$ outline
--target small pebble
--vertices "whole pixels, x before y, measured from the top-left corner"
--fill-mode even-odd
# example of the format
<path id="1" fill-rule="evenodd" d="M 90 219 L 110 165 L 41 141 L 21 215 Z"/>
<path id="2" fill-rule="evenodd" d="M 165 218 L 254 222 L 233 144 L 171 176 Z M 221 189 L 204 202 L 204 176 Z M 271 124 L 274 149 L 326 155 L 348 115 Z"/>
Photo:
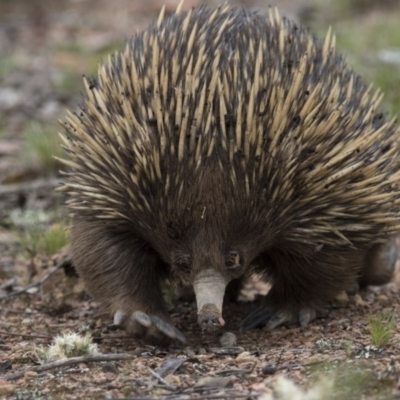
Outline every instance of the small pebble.
<path id="1" fill-rule="evenodd" d="M 359 294 L 358 294 L 354 296 L 355 302 L 358 306 L 365 306 L 367 304 L 362 298 Z"/>
<path id="2" fill-rule="evenodd" d="M 257 358 L 255 355 L 251 355 L 251 353 L 247 351 L 244 351 L 237 356 L 235 361 L 238 363 L 244 363 L 253 362 L 257 362 Z"/>
<path id="3" fill-rule="evenodd" d="M 220 339 L 220 343 L 222 347 L 232 347 L 236 346 L 237 342 L 237 338 L 235 334 L 231 332 L 225 332 L 221 335 Z"/>
<path id="4" fill-rule="evenodd" d="M 198 351 L 198 355 L 203 355 L 207 354 L 207 353 L 206 349 L 202 348 L 199 348 Z"/>
<path id="5" fill-rule="evenodd" d="M 386 302 L 390 299 L 387 298 L 389 297 L 383 294 L 382 294 L 378 296 L 377 299 L 379 301 Z"/>
<path id="6" fill-rule="evenodd" d="M 175 375 L 171 374 L 169 375 L 168 375 L 164 378 L 169 384 L 177 386 L 180 386 L 182 382 L 181 383 L 181 379 L 179 375 Z"/>
<path id="7" fill-rule="evenodd" d="M 118 370 L 114 363 L 106 363 L 101 367 L 103 372 L 109 373 L 118 374 Z"/>
<path id="8" fill-rule="evenodd" d="M 277 369 L 275 365 L 268 364 L 264 366 L 263 366 L 261 370 L 264 375 L 274 375 L 277 371 Z"/>
<path id="9" fill-rule="evenodd" d="M 186 355 L 189 357 L 194 357 L 196 355 L 194 350 L 192 348 L 188 347 L 185 350 Z"/>
<path id="10" fill-rule="evenodd" d="M 25 371 L 24 378 L 26 379 L 30 379 L 34 378 L 38 376 L 38 373 L 35 371 L 27 371 L 26 373 Z"/>
<path id="11" fill-rule="evenodd" d="M 336 295 L 335 300 L 340 304 L 347 304 L 349 301 L 349 297 L 345 290 L 340 292 L 340 293 Z"/>
<path id="12" fill-rule="evenodd" d="M 200 379 L 195 383 L 194 387 L 197 388 L 203 387 L 206 388 L 221 388 L 232 387 L 233 385 L 232 378 L 230 377 L 204 377 Z"/>
<path id="13" fill-rule="evenodd" d="M 144 349 L 139 347 L 135 349 L 132 353 L 137 356 L 141 356 L 141 354 L 146 350 Z"/>

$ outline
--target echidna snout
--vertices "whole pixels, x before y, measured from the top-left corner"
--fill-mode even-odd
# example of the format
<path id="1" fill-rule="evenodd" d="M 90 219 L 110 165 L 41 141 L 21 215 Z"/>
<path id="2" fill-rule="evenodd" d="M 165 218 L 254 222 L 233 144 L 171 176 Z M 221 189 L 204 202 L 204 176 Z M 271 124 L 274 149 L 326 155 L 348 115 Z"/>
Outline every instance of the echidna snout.
<path id="1" fill-rule="evenodd" d="M 225 290 L 227 285 L 226 278 L 221 275 L 216 269 L 208 269 L 198 273 L 194 281 L 193 285 L 195 293 L 198 313 L 198 322 L 203 331 L 213 330 L 222 326 L 226 323 L 225 322 L 222 317 L 222 308 Z"/>

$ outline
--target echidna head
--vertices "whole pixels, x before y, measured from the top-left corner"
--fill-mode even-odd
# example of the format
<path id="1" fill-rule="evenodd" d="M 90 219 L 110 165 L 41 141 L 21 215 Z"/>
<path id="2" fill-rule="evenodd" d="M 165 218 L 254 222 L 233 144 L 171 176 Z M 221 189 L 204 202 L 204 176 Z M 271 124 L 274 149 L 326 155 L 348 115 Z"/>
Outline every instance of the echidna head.
<path id="1" fill-rule="evenodd" d="M 171 250 L 171 271 L 174 276 L 175 280 L 180 281 L 193 286 L 195 292 L 198 312 L 198 321 L 202 328 L 206 329 L 225 324 L 222 316 L 222 308 L 224 295 L 227 284 L 232 280 L 239 278 L 245 274 L 250 268 L 245 256 L 246 250 L 244 246 L 232 246 L 224 237 L 222 232 L 212 232 L 208 229 L 201 229 L 195 236 L 184 238 L 184 241 Z"/>
<path id="2" fill-rule="evenodd" d="M 228 173 L 215 170 L 212 172 L 203 170 L 198 179 L 185 187 L 185 196 L 181 197 L 179 202 L 175 200 L 174 193 L 169 197 L 164 210 L 159 202 L 157 216 L 143 225 L 152 227 L 144 235 L 150 244 L 168 266 L 173 282 L 179 282 L 194 287 L 198 309 L 199 323 L 204 328 L 225 324 L 222 318 L 222 306 L 226 287 L 230 281 L 249 275 L 253 261 L 264 249 L 263 247 L 269 234 L 257 205 L 250 207 L 241 186 L 234 188 L 230 185 L 226 185 Z M 150 203 L 158 202 L 155 197 Z"/>

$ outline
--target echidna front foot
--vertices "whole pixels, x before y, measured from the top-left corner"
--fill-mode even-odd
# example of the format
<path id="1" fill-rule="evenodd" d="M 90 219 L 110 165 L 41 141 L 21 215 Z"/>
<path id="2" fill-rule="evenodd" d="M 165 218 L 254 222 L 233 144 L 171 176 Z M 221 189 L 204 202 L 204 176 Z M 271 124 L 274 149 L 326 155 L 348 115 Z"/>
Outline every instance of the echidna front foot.
<path id="1" fill-rule="evenodd" d="M 312 308 L 304 308 L 297 311 L 289 309 L 275 309 L 272 307 L 260 307 L 248 315 L 241 323 L 241 330 L 245 331 L 264 326 L 267 331 L 270 331 L 281 325 L 289 325 L 300 324 L 300 326 L 305 327 L 318 316 L 317 310 Z"/>
<path id="2" fill-rule="evenodd" d="M 169 317 L 149 314 L 142 311 L 135 311 L 129 316 L 125 313 L 121 311 L 117 311 L 114 315 L 114 324 L 124 326 L 131 335 L 142 339 L 150 343 L 161 344 L 165 344 L 173 340 L 178 340 L 183 343 L 185 343 L 186 339 L 184 335 L 168 321 Z"/>

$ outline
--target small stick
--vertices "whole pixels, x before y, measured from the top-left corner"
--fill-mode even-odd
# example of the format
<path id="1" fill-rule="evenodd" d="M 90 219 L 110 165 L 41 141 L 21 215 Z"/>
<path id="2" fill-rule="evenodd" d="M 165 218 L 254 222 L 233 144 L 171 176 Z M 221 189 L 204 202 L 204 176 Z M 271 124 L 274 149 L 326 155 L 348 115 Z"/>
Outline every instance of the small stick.
<path id="1" fill-rule="evenodd" d="M 149 368 L 148 367 L 149 372 L 156 378 L 164 385 L 171 390 L 172 390 L 174 391 L 178 389 L 176 387 L 171 385 L 163 378 L 156 372 L 153 370 Z"/>
<path id="2" fill-rule="evenodd" d="M 42 285 L 45 281 L 59 269 L 63 267 L 67 266 L 71 264 L 71 259 L 72 258 L 68 257 L 61 261 L 46 273 L 39 281 L 35 282 L 20 290 L 12 293 L 5 296 L 0 296 L 0 300 L 6 300 L 16 296 L 18 296 L 24 293 L 25 293 L 32 288 L 38 286 Z"/>
<path id="3" fill-rule="evenodd" d="M 29 334 L 17 333 L 13 333 L 1 330 L 0 331 L 0 335 L 9 336 L 14 336 L 32 338 L 47 339 L 51 339 L 52 337 L 47 335 L 37 334 L 38 335 Z"/>
<path id="4" fill-rule="evenodd" d="M 67 359 L 59 360 L 38 366 L 30 367 L 19 371 L 14 373 L 10 373 L 2 376 L 2 379 L 9 381 L 18 379 L 24 376 L 26 372 L 31 371 L 38 372 L 42 372 L 57 368 L 74 365 L 81 363 L 99 362 L 106 361 L 119 361 L 132 360 L 137 356 L 125 353 L 120 354 L 102 354 L 69 358 Z"/>

